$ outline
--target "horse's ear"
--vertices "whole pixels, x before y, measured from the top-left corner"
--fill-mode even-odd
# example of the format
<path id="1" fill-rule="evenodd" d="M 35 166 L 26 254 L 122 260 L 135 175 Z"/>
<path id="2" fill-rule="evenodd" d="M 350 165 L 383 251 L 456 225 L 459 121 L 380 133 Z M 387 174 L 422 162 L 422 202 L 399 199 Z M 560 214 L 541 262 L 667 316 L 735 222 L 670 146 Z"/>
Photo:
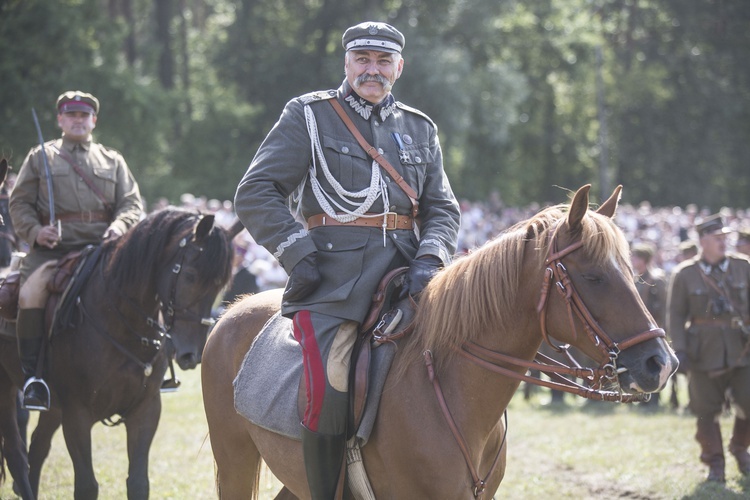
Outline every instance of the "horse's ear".
<path id="1" fill-rule="evenodd" d="M 195 229 L 195 240 L 199 241 L 205 238 L 210 232 L 214 226 L 215 216 L 212 214 L 202 216 Z"/>
<path id="2" fill-rule="evenodd" d="M 571 231 L 577 230 L 580 226 L 582 220 L 589 208 L 589 192 L 592 185 L 588 184 L 578 189 L 574 196 L 573 201 L 571 202 L 568 214 L 568 225 Z"/>
<path id="3" fill-rule="evenodd" d="M 244 226 L 240 220 L 237 217 L 234 222 L 227 232 L 229 240 L 233 240 L 244 228 Z"/>
<path id="4" fill-rule="evenodd" d="M 622 185 L 618 185 L 615 189 L 613 193 L 596 211 L 598 213 L 606 216 L 610 218 L 614 217 L 618 204 L 621 194 L 622 189 Z"/>

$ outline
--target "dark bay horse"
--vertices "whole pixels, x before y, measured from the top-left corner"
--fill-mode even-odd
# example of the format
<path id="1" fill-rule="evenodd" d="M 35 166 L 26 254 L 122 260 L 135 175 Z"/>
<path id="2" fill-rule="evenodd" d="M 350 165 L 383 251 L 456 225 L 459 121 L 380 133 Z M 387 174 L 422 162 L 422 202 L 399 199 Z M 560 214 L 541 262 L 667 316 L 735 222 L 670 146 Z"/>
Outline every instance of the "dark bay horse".
<path id="1" fill-rule="evenodd" d="M 52 410 L 41 413 L 28 453 L 29 477 L 24 479 L 25 456 L 13 448 L 18 438 L 15 428 L 15 395 L 22 380 L 15 341 L 4 339 L 0 345 L 0 421 L 9 469 L 24 498 L 34 498 L 38 489 L 41 469 L 49 450 L 53 434 L 61 424 L 75 474 L 75 499 L 98 498 L 98 487 L 92 462 L 91 429 L 96 422 L 123 422 L 126 430 L 129 465 L 127 483 L 128 497 L 143 499 L 149 496 L 148 462 L 150 447 L 156 431 L 161 411 L 160 388 L 172 354 L 182 369 L 193 369 L 200 361 L 209 325 L 211 307 L 218 293 L 231 277 L 232 234 L 214 225 L 214 216 L 168 208 L 150 215 L 119 239 L 102 243 L 102 255 L 80 294 L 77 302 L 75 326 L 58 331 L 51 337 L 46 358 L 46 371 L 52 392 Z"/>
<path id="2" fill-rule="evenodd" d="M 498 489 L 505 471 L 505 426 L 501 418 L 526 369 L 545 337 L 572 344 L 602 365 L 603 377 L 618 383 L 621 398 L 661 390 L 677 366 L 676 358 L 634 288 L 627 241 L 612 220 L 621 188 L 595 212 L 589 209 L 589 185 L 578 190 L 569 206 L 550 207 L 455 262 L 436 275 L 421 296 L 415 330 L 401 341 L 382 395 L 377 421 L 367 444 L 361 449 L 362 461 L 376 498 L 488 498 Z M 280 290 L 248 297 L 228 310 L 210 334 L 203 354 L 202 389 L 217 472 L 217 489 L 222 499 L 256 498 L 261 460 L 285 486 L 278 498 L 309 498 L 301 443 L 263 429 L 247 421 L 234 410 L 232 382 L 254 337 L 280 305 Z"/>

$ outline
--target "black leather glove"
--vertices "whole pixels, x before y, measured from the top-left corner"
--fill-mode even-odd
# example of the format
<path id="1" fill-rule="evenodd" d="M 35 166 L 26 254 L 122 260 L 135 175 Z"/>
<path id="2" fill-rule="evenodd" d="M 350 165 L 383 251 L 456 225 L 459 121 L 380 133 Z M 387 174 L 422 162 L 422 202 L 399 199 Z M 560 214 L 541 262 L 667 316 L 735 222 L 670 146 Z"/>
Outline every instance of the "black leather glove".
<path id="1" fill-rule="evenodd" d="M 319 286 L 322 279 L 316 263 L 316 252 L 306 256 L 295 265 L 290 274 L 286 288 L 282 298 L 284 302 L 293 302 L 300 301 L 315 291 Z"/>
<path id="2" fill-rule="evenodd" d="M 412 260 L 409 269 L 407 273 L 405 282 L 399 298 L 403 299 L 408 295 L 415 297 L 420 294 L 427 284 L 442 266 L 442 261 L 434 256 L 427 256 Z"/>
<path id="3" fill-rule="evenodd" d="M 675 354 L 679 362 L 679 365 L 677 369 L 677 373 L 685 374 L 686 376 L 691 367 L 691 362 L 686 352 L 682 351 L 676 351 Z"/>

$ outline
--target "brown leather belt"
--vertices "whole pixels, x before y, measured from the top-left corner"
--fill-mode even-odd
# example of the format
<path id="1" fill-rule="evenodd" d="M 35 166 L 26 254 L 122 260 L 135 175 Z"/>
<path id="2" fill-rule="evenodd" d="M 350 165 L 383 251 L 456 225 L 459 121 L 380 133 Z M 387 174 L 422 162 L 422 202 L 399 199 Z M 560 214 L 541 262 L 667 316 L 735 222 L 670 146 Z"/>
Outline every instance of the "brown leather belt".
<path id="1" fill-rule="evenodd" d="M 742 317 L 733 317 L 731 318 L 726 318 L 722 319 L 718 318 L 694 318 L 691 320 L 691 324 L 696 325 L 710 326 L 735 328 L 741 328 L 743 324 Z"/>
<path id="2" fill-rule="evenodd" d="M 336 220 L 325 214 L 316 214 L 307 219 L 308 229 L 323 226 L 347 226 L 370 227 L 389 230 L 413 229 L 413 217 L 406 215 L 401 215 L 391 212 L 389 212 L 384 215 L 378 214 L 367 214 L 350 222 L 343 223 Z"/>
<path id="3" fill-rule="evenodd" d="M 87 211 L 84 212 L 56 214 L 56 218 L 62 222 L 81 222 L 85 223 L 100 222 L 111 222 L 111 217 L 109 213 L 105 211 Z M 43 225 L 48 225 L 50 221 L 48 215 L 41 216 L 41 221 Z"/>

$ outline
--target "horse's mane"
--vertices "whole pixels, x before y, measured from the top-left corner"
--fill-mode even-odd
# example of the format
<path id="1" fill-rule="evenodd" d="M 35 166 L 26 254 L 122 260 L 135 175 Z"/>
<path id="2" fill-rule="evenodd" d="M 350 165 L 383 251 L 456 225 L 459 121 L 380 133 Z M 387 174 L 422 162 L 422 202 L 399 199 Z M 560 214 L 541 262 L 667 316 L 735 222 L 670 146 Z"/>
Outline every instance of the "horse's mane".
<path id="1" fill-rule="evenodd" d="M 423 292 L 415 319 L 416 329 L 407 341 L 401 344 L 404 359 L 420 356 L 427 349 L 440 354 L 440 358 L 450 357 L 457 347 L 490 330 L 500 331 L 508 327 L 522 305 L 516 303 L 525 253 L 537 260 L 536 267 L 541 270 L 546 259 L 550 233 L 561 223 L 567 228 L 567 205 L 557 205 L 543 210 L 530 219 L 517 223 L 473 252 L 459 258 L 436 275 Z M 628 242 L 609 217 L 589 211 L 583 219 L 580 236 L 584 242 L 582 250 L 590 261 L 596 265 L 611 267 L 613 258 L 617 263 L 617 269 L 630 270 Z"/>
<path id="2" fill-rule="evenodd" d="M 138 296 L 154 288 L 154 281 L 159 271 L 158 267 L 164 258 L 163 251 L 170 243 L 191 233 L 200 217 L 198 213 L 174 207 L 170 207 L 150 214 L 119 239 L 106 244 L 105 249 L 112 253 L 104 271 L 110 287 L 122 291 L 125 295 Z M 200 271 L 197 285 L 209 290 L 213 288 L 213 283 L 226 283 L 231 276 L 231 246 L 224 230 L 214 226 L 201 244 L 202 248 L 196 266 Z"/>

